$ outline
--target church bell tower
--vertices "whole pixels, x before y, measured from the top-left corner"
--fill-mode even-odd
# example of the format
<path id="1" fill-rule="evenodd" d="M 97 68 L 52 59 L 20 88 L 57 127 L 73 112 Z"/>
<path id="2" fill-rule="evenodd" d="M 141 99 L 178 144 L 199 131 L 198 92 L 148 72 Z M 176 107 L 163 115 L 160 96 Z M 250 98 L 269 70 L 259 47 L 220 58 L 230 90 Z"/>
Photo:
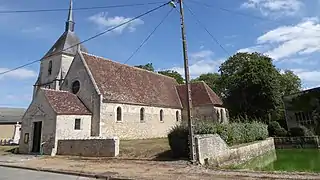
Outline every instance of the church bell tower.
<path id="1" fill-rule="evenodd" d="M 69 10 L 67 20 L 65 23 L 65 28 L 63 33 L 41 60 L 40 66 L 40 70 L 38 78 L 35 86 L 34 95 L 39 87 L 42 87 L 52 89 L 59 90 L 69 69 L 75 55 L 79 47 L 82 52 L 87 52 L 86 48 L 81 44 L 79 39 L 75 33 L 75 24 L 73 14 L 73 4 L 72 0 L 70 0 L 69 6 Z"/>

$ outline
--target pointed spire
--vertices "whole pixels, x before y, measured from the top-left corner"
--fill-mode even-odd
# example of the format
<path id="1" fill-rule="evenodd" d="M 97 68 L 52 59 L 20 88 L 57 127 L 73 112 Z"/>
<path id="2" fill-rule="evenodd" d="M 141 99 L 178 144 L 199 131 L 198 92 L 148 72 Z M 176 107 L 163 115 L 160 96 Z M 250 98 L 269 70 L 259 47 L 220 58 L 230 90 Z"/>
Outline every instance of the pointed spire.
<path id="1" fill-rule="evenodd" d="M 73 32 L 74 31 L 74 27 L 75 23 L 73 20 L 73 1 L 71 0 L 70 1 L 69 9 L 68 18 L 66 23 L 66 27 L 65 31 L 69 31 Z"/>

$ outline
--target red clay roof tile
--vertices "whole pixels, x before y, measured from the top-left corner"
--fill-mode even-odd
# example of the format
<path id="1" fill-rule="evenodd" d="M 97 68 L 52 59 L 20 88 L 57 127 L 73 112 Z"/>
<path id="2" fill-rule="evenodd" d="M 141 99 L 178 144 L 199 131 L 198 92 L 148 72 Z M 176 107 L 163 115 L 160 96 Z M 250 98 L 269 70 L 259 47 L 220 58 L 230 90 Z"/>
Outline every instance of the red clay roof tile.
<path id="1" fill-rule="evenodd" d="M 223 104 L 221 100 L 211 88 L 204 82 L 198 82 L 194 83 L 191 83 L 191 88 L 192 104 L 193 106 L 210 105 L 215 105 L 222 106 Z M 179 85 L 177 87 L 180 98 L 184 108 L 185 107 L 187 106 L 186 90 L 186 86 L 184 85 Z"/>
<path id="2" fill-rule="evenodd" d="M 102 93 L 104 102 L 111 102 L 133 104 L 162 107 L 178 108 L 181 109 L 182 107 L 176 88 L 178 84 L 175 79 L 139 68 L 133 67 L 108 60 L 104 58 L 91 55 L 86 53 L 82 53 L 84 59 L 87 64 L 100 91 Z"/>
<path id="3" fill-rule="evenodd" d="M 62 115 L 91 115 L 91 113 L 79 99 L 77 96 L 69 92 L 65 91 L 60 91 L 48 89 L 42 89 L 44 92 L 44 94 L 48 101 L 51 106 L 57 114 Z"/>

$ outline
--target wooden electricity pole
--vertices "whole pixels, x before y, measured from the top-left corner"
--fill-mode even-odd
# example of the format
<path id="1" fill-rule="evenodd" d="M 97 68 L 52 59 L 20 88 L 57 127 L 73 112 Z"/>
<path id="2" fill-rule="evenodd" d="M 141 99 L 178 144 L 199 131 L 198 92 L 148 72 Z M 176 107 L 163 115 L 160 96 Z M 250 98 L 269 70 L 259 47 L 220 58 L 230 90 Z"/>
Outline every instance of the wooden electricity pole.
<path id="1" fill-rule="evenodd" d="M 195 163 L 196 161 L 195 147 L 195 143 L 193 127 L 192 105 L 191 89 L 190 84 L 190 79 L 189 70 L 188 59 L 187 48 L 185 32 L 184 15 L 183 4 L 183 0 L 178 0 L 179 2 L 180 7 L 181 23 L 182 40 L 183 46 L 184 65 L 185 71 L 185 80 L 187 95 L 187 112 L 189 133 L 190 151 L 190 159 L 192 163 Z"/>

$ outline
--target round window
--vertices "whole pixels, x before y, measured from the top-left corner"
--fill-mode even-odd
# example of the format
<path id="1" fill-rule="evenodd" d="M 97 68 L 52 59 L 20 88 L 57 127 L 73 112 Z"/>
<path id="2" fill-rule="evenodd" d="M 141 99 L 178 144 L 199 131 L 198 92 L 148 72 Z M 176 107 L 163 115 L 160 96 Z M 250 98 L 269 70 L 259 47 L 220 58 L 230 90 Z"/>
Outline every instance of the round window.
<path id="1" fill-rule="evenodd" d="M 74 81 L 72 84 L 72 91 L 74 94 L 78 93 L 78 92 L 80 88 L 80 82 L 78 81 Z"/>

